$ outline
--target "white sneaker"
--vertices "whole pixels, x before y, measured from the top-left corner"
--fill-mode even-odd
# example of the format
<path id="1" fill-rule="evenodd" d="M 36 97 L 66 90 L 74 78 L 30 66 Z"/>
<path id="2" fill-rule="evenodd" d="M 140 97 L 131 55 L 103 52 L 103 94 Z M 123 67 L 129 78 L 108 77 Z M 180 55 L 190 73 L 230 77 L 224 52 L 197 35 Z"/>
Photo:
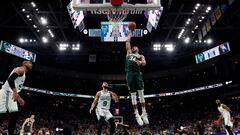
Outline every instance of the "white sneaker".
<path id="1" fill-rule="evenodd" d="M 141 126 L 143 125 L 143 121 L 140 115 L 138 114 L 135 115 L 136 120 L 140 127 Z"/>
<path id="2" fill-rule="evenodd" d="M 143 120 L 144 124 L 148 125 L 149 123 L 148 117 L 147 113 L 143 113 L 141 116 L 142 120 Z"/>

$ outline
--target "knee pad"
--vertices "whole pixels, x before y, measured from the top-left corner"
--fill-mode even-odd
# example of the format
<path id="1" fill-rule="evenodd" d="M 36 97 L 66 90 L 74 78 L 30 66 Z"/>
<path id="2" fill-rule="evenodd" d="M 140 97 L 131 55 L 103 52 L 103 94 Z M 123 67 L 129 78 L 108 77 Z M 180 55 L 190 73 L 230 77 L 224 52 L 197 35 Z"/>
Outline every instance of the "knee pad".
<path id="1" fill-rule="evenodd" d="M 139 97 L 140 103 L 145 103 L 144 92 L 144 90 L 138 90 Z"/>
<path id="2" fill-rule="evenodd" d="M 137 104 L 137 98 L 136 94 L 138 93 L 135 92 L 130 94 L 132 95 L 131 96 L 132 104 L 135 105 Z"/>

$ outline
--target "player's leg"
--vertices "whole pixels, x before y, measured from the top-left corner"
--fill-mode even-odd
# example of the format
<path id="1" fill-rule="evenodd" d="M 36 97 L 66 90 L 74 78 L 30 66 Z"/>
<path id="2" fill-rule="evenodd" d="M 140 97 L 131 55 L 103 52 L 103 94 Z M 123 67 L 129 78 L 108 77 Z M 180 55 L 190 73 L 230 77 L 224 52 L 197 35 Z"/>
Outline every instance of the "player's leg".
<path id="1" fill-rule="evenodd" d="M 14 132 L 16 128 L 16 125 L 18 117 L 18 106 L 16 101 L 13 101 L 12 97 L 13 97 L 12 93 L 11 91 L 8 95 L 8 104 L 7 102 L 8 106 L 8 110 L 10 114 L 9 115 L 10 117 L 9 118 L 8 129 L 9 135 L 14 135 Z"/>
<path id="2" fill-rule="evenodd" d="M 7 99 L 6 92 L 4 90 L 0 90 L 0 127 L 7 118 L 7 110 L 6 106 L 7 102 L 6 103 Z"/>
<path id="3" fill-rule="evenodd" d="M 231 121 L 231 119 L 230 115 L 226 115 L 222 117 L 224 117 L 224 123 L 226 130 L 227 134 L 230 135 L 234 135 L 234 134 L 231 129 L 231 128 L 233 125 Z"/>
<path id="4" fill-rule="evenodd" d="M 106 120 L 109 122 L 110 126 L 110 135 L 113 135 L 115 131 L 116 126 L 115 123 L 114 118 L 110 111 L 108 110 L 106 110 L 105 113 Z"/>
<path id="5" fill-rule="evenodd" d="M 144 82 L 142 77 L 142 73 L 139 73 L 137 76 L 137 81 L 138 85 L 137 88 L 139 89 L 138 92 L 140 103 L 141 103 L 142 113 L 141 118 L 142 116 L 143 121 L 145 124 L 149 124 L 148 115 L 147 117 L 146 107 L 144 95 Z"/>
<path id="6" fill-rule="evenodd" d="M 136 78 L 134 74 L 135 73 L 127 73 L 126 78 L 127 76 L 127 82 L 129 90 L 131 95 L 131 99 L 134 111 L 135 116 L 137 121 L 140 126 L 144 125 L 143 124 L 143 122 L 140 115 L 139 114 L 137 106 L 137 91 L 135 87 L 136 85 Z"/>
<path id="7" fill-rule="evenodd" d="M 96 115 L 98 120 L 97 129 L 97 135 L 101 135 L 102 131 L 102 127 L 104 123 L 105 120 L 104 115 L 101 109 L 96 108 Z"/>

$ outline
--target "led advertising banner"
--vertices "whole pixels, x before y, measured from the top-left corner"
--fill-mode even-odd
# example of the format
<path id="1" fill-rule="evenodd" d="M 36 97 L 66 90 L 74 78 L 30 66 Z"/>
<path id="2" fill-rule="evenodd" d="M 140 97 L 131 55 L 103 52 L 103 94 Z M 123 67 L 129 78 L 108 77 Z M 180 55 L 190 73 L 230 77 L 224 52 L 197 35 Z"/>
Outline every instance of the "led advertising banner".
<path id="1" fill-rule="evenodd" d="M 4 41 L 1 41 L 0 44 L 0 50 L 2 51 L 13 55 L 24 59 L 27 60 L 34 62 L 36 61 L 36 54 L 32 52 L 28 51 L 17 46 L 16 46 Z"/>

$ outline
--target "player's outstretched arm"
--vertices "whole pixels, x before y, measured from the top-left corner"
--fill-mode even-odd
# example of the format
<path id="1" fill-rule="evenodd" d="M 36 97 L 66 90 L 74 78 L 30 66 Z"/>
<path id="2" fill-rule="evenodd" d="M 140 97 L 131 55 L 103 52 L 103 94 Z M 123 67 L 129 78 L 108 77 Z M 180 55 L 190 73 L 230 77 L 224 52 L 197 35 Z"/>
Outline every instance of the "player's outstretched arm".
<path id="1" fill-rule="evenodd" d="M 94 100 L 89 111 L 90 115 L 92 111 L 95 107 L 98 101 L 100 96 L 100 92 L 97 92 Z"/>
<path id="2" fill-rule="evenodd" d="M 116 102 L 114 103 L 118 103 L 119 102 L 119 98 L 118 98 L 117 94 L 116 94 L 113 92 L 111 92 L 111 95 L 112 99 Z"/>
<path id="3" fill-rule="evenodd" d="M 126 41 L 126 46 L 127 54 L 131 53 L 131 42 L 130 44 L 132 36 L 132 31 L 129 31 L 129 33 L 128 37 Z"/>

